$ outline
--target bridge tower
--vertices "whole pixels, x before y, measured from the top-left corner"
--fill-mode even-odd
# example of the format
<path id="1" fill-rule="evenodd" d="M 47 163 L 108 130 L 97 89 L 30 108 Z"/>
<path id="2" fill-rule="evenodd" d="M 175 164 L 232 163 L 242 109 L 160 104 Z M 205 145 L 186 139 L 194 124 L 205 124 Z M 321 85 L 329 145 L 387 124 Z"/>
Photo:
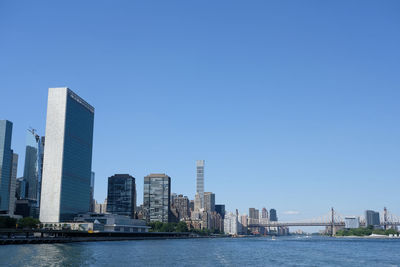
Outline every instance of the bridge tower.
<path id="1" fill-rule="evenodd" d="M 331 211 L 331 235 L 334 236 L 336 235 L 336 231 L 335 224 L 334 216 L 335 212 L 334 213 L 334 209 L 332 206 Z"/>

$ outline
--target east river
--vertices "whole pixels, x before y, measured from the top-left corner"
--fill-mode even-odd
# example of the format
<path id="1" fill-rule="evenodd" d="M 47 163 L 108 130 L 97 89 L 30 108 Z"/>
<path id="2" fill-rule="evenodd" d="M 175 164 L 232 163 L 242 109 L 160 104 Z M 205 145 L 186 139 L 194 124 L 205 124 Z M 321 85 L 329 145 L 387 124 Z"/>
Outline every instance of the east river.
<path id="1" fill-rule="evenodd" d="M 274 240 L 270 238 L 258 237 L 254 238 L 235 238 L 160 240 L 76 243 L 62 244 L 14 245 L 0 246 L 0 266 L 137 266 L 400 266 L 400 239 L 359 239 L 316 237 L 279 237 Z"/>

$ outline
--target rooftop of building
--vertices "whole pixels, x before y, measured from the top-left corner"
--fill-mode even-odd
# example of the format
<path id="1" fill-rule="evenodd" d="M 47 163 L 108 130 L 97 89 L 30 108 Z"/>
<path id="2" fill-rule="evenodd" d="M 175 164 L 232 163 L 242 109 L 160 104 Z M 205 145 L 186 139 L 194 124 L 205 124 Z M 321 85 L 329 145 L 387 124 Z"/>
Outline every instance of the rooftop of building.
<path id="1" fill-rule="evenodd" d="M 144 178 L 159 178 L 170 177 L 164 173 L 152 173 L 148 175 Z"/>

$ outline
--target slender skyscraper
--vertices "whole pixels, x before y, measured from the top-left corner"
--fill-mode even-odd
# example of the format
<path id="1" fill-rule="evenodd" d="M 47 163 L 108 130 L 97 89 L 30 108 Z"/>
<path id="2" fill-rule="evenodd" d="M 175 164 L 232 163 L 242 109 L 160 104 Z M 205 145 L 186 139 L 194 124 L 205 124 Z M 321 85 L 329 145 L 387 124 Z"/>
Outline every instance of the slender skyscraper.
<path id="1" fill-rule="evenodd" d="M 13 123 L 7 120 L 0 120 L 0 213 L 7 213 L 9 209 L 10 192 L 10 188 L 12 165 L 12 161 L 13 153 L 11 149 L 12 131 Z"/>
<path id="2" fill-rule="evenodd" d="M 49 88 L 46 127 L 46 143 L 44 151 L 44 158 L 40 213 L 40 222 L 60 222 L 72 220 L 76 213 L 89 212 L 93 135 L 94 113 L 94 108 L 68 88 Z"/>
<path id="3" fill-rule="evenodd" d="M 204 208 L 204 165 L 205 161 L 203 160 L 197 160 L 196 163 L 197 170 L 196 189 L 196 193 L 198 193 L 200 197 L 201 208 Z"/>
<path id="4" fill-rule="evenodd" d="M 36 132 L 34 129 L 28 131 L 27 136 L 27 140 L 25 156 L 24 174 L 24 178 L 26 185 L 26 194 L 24 198 L 32 200 L 36 202 L 36 206 L 39 207 L 40 202 L 40 197 L 42 174 L 43 146 L 42 139 Z"/>

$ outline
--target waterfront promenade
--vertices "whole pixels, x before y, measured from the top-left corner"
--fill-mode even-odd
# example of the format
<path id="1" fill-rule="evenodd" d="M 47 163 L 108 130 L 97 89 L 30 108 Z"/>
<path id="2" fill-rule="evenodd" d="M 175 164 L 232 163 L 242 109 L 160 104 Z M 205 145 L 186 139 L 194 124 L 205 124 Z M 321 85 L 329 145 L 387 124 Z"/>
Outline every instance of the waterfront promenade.
<path id="1" fill-rule="evenodd" d="M 26 229 L 27 230 L 20 229 L 16 230 L 14 229 L 0 229 L 0 245 L 23 244 L 33 244 L 56 243 L 85 242 L 108 241 L 142 240 L 153 239 L 173 239 L 196 238 L 200 236 L 188 232 L 184 233 L 174 232 L 156 232 L 136 233 L 114 232 L 93 232 L 81 231 L 59 230 L 42 230 Z"/>

